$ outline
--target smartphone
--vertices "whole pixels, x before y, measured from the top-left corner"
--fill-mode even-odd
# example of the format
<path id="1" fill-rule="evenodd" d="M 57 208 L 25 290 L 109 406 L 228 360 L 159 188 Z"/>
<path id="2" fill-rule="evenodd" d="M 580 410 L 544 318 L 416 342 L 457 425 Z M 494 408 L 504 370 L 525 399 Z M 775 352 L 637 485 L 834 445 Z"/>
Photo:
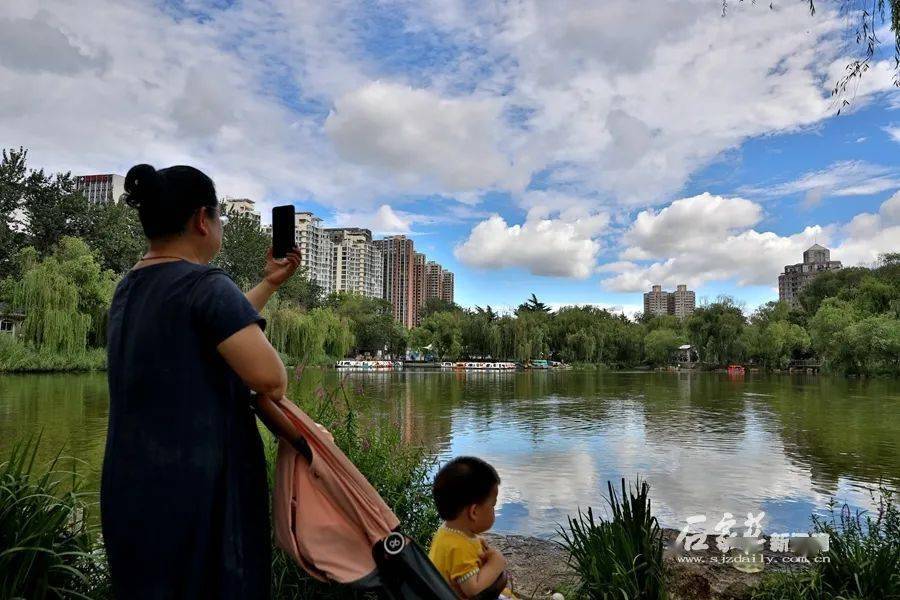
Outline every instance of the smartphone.
<path id="1" fill-rule="evenodd" d="M 295 209 L 293 205 L 275 206 L 272 211 L 273 253 L 274 258 L 285 258 L 288 251 L 294 248 L 296 244 L 295 239 Z"/>

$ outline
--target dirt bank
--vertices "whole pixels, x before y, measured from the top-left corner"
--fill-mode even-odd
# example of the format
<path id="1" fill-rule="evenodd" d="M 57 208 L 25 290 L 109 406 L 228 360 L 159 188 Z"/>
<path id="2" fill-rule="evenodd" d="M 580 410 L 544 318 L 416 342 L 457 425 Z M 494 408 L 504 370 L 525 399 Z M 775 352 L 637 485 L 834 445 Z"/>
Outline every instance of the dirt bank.
<path id="1" fill-rule="evenodd" d="M 668 587 L 672 600 L 747 600 L 764 573 L 770 573 L 777 570 L 809 568 L 782 561 L 783 555 L 769 552 L 768 536 L 763 554 L 770 559 L 763 572 L 751 574 L 739 571 L 729 564 L 710 563 L 710 558 L 723 556 L 716 550 L 713 537 L 708 540 L 710 550 L 688 552 L 693 561 L 699 558 L 704 562 L 686 563 L 678 559 L 686 553 L 673 550 L 666 550 L 666 559 Z M 485 534 L 488 541 L 502 551 L 507 560 L 517 593 L 523 599 L 546 599 L 555 591 L 565 591 L 577 585 L 578 577 L 566 564 L 567 553 L 557 542 L 537 538 L 515 535 Z M 666 549 L 673 546 L 679 531 L 666 529 L 664 535 Z"/>

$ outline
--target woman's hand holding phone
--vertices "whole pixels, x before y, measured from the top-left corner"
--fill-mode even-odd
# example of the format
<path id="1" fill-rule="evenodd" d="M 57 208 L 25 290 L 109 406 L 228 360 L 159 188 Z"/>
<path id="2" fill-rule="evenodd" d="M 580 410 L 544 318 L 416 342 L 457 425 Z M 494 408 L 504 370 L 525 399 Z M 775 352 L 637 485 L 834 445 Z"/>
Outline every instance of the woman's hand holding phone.
<path id="1" fill-rule="evenodd" d="M 264 271 L 265 275 L 265 281 L 276 288 L 280 286 L 295 273 L 300 264 L 301 258 L 300 249 L 295 245 L 293 249 L 288 251 L 286 257 L 282 259 L 275 259 L 273 256 L 273 247 L 268 248 L 266 264 Z"/>

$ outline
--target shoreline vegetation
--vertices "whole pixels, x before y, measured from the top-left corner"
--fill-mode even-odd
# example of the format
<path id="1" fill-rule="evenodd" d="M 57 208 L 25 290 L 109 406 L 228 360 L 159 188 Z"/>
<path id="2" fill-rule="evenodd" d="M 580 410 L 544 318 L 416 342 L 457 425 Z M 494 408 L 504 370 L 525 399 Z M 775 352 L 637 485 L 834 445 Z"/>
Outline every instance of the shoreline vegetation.
<path id="1" fill-rule="evenodd" d="M 302 274 L 289 279 L 275 294 L 263 312 L 268 324 L 265 332 L 288 364 L 325 365 L 346 357 L 405 354 L 407 349 L 435 360 L 490 360 L 497 357 L 516 362 L 544 359 L 597 368 L 657 368 L 677 362 L 678 347 L 690 343 L 694 360 L 705 370 L 736 364 L 773 371 L 786 369 L 794 361 L 815 361 L 824 372 L 863 376 L 900 374 L 900 253 L 884 254 L 873 267 L 852 267 L 822 274 L 805 287 L 795 308 L 780 302 L 765 303 L 749 316 L 727 295 L 702 305 L 690 317 L 635 315 L 634 319 L 591 306 L 565 306 L 553 312 L 533 294 L 511 314 L 499 315 L 490 306 L 467 309 L 433 298 L 420 307 L 421 325 L 409 331 L 394 321 L 389 302 L 343 292 L 329 295 Z M 16 333 L 0 332 L 0 372 L 102 370 L 107 309 L 118 282 L 142 254 L 145 246 L 135 211 L 123 203 L 90 203 L 76 189 L 70 173 L 50 175 L 27 168 L 26 150 L 3 150 L 0 172 L 0 308 L 16 316 Z M 251 214 L 231 214 L 224 228 L 222 249 L 215 262 L 245 290 L 260 280 L 270 239 Z"/>

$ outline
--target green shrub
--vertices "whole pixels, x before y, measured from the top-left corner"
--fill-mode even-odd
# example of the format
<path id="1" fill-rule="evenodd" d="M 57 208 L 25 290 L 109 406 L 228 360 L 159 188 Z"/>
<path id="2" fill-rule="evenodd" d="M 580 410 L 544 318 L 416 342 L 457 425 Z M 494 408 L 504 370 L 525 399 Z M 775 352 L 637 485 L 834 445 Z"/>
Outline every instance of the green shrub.
<path id="1" fill-rule="evenodd" d="M 892 493 L 882 485 L 872 496 L 876 507 L 875 517 L 862 511 L 852 512 L 846 504 L 837 512 L 832 502 L 830 518 L 812 517 L 814 532 L 829 535 L 829 550 L 824 555 L 827 561 L 817 562 L 810 570 L 768 576 L 753 597 L 758 600 L 809 599 L 841 600 L 846 599 L 863 600 L 900 599 L 900 510 L 894 502 Z"/>
<path id="2" fill-rule="evenodd" d="M 95 598 L 108 596 L 105 562 L 101 549 L 96 545 L 96 531 L 89 525 L 88 506 L 83 500 L 84 494 L 79 491 L 78 474 L 71 473 L 62 478 L 56 468 L 59 463 L 59 454 L 40 477 L 34 473 L 35 461 L 40 438 L 16 444 L 12 449 L 9 459 L 0 466 L 0 597 L 42 600 L 46 598 Z M 64 491 L 63 482 L 70 478 L 70 486 Z"/>
<path id="3" fill-rule="evenodd" d="M 0 372 L 78 371 L 101 370 L 106 368 L 106 350 L 102 348 L 91 348 L 81 351 L 66 352 L 58 351 L 53 351 L 47 348 L 35 349 L 10 335 L 0 334 Z"/>
<path id="4" fill-rule="evenodd" d="M 609 495 L 607 499 L 612 515 L 611 520 L 596 519 L 590 506 L 585 514 L 579 509 L 577 518 L 568 517 L 568 527 L 559 527 L 559 532 L 569 553 L 569 563 L 581 578 L 578 595 L 592 599 L 648 599 L 658 600 L 667 598 L 664 583 L 663 548 L 662 532 L 656 517 L 652 516 L 649 495 L 649 484 L 637 480 L 634 490 L 626 489 L 624 477 L 621 482 L 621 497 L 617 496 L 608 481 Z"/>

